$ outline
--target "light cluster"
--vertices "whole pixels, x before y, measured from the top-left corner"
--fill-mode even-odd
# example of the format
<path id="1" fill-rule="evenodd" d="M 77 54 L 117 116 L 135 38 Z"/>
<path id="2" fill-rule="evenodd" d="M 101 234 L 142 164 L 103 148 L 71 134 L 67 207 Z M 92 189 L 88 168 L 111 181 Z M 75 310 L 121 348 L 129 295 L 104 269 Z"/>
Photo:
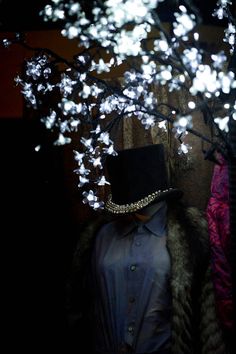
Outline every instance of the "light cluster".
<path id="1" fill-rule="evenodd" d="M 233 53 L 235 47 L 236 27 L 236 23 L 235 19 L 229 10 L 229 6 L 233 4 L 231 0 L 218 0 L 217 2 L 217 6 L 213 13 L 213 16 L 215 16 L 220 20 L 224 19 L 222 18 L 227 18 L 228 22 L 228 27 L 224 30 L 225 34 L 224 41 L 230 45 L 231 47 L 230 52 Z"/>
<path id="2" fill-rule="evenodd" d="M 182 1 L 187 6 L 181 5 L 172 11 L 174 21 L 168 27 L 163 22 L 159 13 L 159 5 L 165 0 L 94 0 L 89 17 L 83 2 L 72 0 L 53 0 L 40 12 L 45 21 L 60 21 L 63 26 L 61 34 L 69 39 L 77 40 L 78 50 L 70 61 L 44 49 L 39 52 L 30 60 L 26 61 L 24 73 L 16 78 L 16 84 L 21 85 L 21 90 L 27 102 L 37 110 L 42 111 L 41 122 L 56 134 L 55 145 L 70 144 L 73 132 L 80 132 L 80 128 L 84 126 L 83 135 L 78 139 L 81 146 L 81 151 L 73 151 L 77 167 L 74 172 L 78 175 L 78 187 L 89 188 L 83 194 L 83 201 L 95 209 L 102 208 L 104 204 L 92 187 L 97 191 L 99 187 L 108 184 L 104 175 L 103 166 L 107 155 L 116 155 L 115 141 L 111 140 L 111 132 L 118 128 L 117 122 L 133 117 L 138 118 L 146 130 L 156 125 L 167 133 L 167 123 L 171 125 L 173 133 L 179 142 L 178 154 L 185 154 L 192 148 L 184 140 L 189 131 L 204 140 L 204 135 L 195 132 L 192 119 L 194 112 L 201 112 L 203 120 L 213 128 L 216 138 L 222 148 L 228 144 L 229 123 L 231 119 L 236 120 L 235 102 L 230 98 L 236 87 L 235 71 L 226 67 L 235 49 L 235 19 L 230 11 L 231 0 L 218 0 L 213 15 L 220 20 L 224 18 L 228 20 L 224 41 L 228 44 L 227 51 L 210 52 L 201 46 L 201 39 L 197 29 L 201 21 L 190 1 Z M 179 91 L 183 92 L 188 102 L 185 110 L 157 99 L 156 93 L 163 85 L 168 91 L 170 96 Z M 119 67 L 120 78 L 110 81 L 110 75 Z M 45 107 L 45 100 L 52 95 L 54 104 L 50 107 Z M 5 39 L 3 44 L 7 47 L 15 41 Z M 59 64 L 65 65 L 63 70 Z"/>

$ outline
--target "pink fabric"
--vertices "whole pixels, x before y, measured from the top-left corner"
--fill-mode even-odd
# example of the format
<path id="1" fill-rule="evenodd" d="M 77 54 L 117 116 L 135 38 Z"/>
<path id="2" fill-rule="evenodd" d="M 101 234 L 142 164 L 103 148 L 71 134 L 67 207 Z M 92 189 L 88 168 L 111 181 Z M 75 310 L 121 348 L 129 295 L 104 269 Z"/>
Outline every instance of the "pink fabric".
<path id="1" fill-rule="evenodd" d="M 231 270 L 229 260 L 230 225 L 229 220 L 229 196 L 228 173 L 228 164 L 220 154 L 218 158 L 220 165 L 215 165 L 211 185 L 211 196 L 208 202 L 206 213 L 208 223 L 211 251 L 213 283 L 215 290 L 216 302 L 219 319 L 221 323 L 226 329 L 231 330 L 234 328 L 233 310 L 232 285 L 232 281 Z"/>

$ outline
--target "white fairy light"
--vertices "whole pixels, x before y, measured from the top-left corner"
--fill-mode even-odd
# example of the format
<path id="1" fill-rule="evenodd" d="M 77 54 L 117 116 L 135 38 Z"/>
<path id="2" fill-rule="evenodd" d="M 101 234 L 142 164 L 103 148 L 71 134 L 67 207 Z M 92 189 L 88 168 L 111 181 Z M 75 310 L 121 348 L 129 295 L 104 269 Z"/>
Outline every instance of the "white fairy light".
<path id="1" fill-rule="evenodd" d="M 51 68 L 48 67 L 43 70 L 43 74 L 44 78 L 48 79 L 50 74 L 51 74 Z"/>
<path id="2" fill-rule="evenodd" d="M 97 199 L 97 197 L 94 192 L 95 191 L 89 190 L 89 192 L 84 191 L 82 194 L 85 198 L 83 201 L 83 203 L 88 203 L 94 201 L 98 200 Z"/>
<path id="3" fill-rule="evenodd" d="M 95 201 L 91 203 L 90 202 L 90 206 L 95 210 L 99 209 L 103 209 L 104 207 L 104 202 L 102 201 Z"/>
<path id="4" fill-rule="evenodd" d="M 194 109 L 196 106 L 195 102 L 191 101 L 188 102 L 188 106 L 190 109 Z"/>
<path id="5" fill-rule="evenodd" d="M 163 131 L 167 132 L 167 121 L 164 120 L 160 122 L 159 121 L 158 126 L 159 128 L 165 130 Z"/>
<path id="6" fill-rule="evenodd" d="M 97 125 L 95 130 L 91 130 L 91 133 L 99 134 L 101 131 L 101 127 L 99 124 Z"/>
<path id="7" fill-rule="evenodd" d="M 66 132 L 70 132 L 69 121 L 65 120 L 66 121 L 60 121 L 59 124 L 59 128 L 61 133 L 64 134 Z"/>
<path id="8" fill-rule="evenodd" d="M 83 159 L 85 156 L 85 154 L 84 153 L 80 153 L 80 152 L 74 150 L 73 153 L 74 151 L 74 158 L 76 162 L 77 160 L 78 165 L 81 165 L 83 163 Z"/>
<path id="9" fill-rule="evenodd" d="M 60 145 L 58 146 L 63 145 L 69 144 L 71 143 L 71 139 L 70 137 L 66 137 L 61 133 L 60 133 L 57 140 L 54 143 L 54 145 Z"/>
<path id="10" fill-rule="evenodd" d="M 225 36 L 223 40 L 228 43 L 231 47 L 230 51 L 232 54 L 235 46 L 236 40 L 236 26 L 234 24 L 230 23 L 228 24 L 228 28 L 224 30 Z"/>
<path id="11" fill-rule="evenodd" d="M 51 5 L 46 5 L 44 9 L 45 18 L 46 17 L 51 18 L 53 14 L 53 10 Z"/>
<path id="12" fill-rule="evenodd" d="M 106 99 L 108 100 L 104 100 L 100 105 L 100 112 L 102 113 L 106 113 L 108 114 L 112 112 L 113 110 L 112 103 L 111 105 L 110 99 Z"/>
<path id="13" fill-rule="evenodd" d="M 18 85 L 22 83 L 23 83 L 23 81 L 18 74 L 14 79 L 14 80 L 16 84 L 17 85 Z"/>
<path id="14" fill-rule="evenodd" d="M 180 76 L 179 74 L 179 78 L 180 82 L 184 83 L 185 81 L 185 77 L 182 73 Z"/>
<path id="15" fill-rule="evenodd" d="M 219 68 L 221 69 L 226 61 L 227 59 L 227 58 L 224 52 L 222 51 L 217 54 L 212 54 L 211 57 L 213 61 L 213 67 L 215 68 Z"/>
<path id="16" fill-rule="evenodd" d="M 59 104 L 59 107 L 61 107 L 63 111 L 63 114 L 67 115 L 72 113 L 73 110 L 75 110 L 76 105 L 73 101 L 65 99 L 63 99 L 61 104 Z"/>
<path id="17" fill-rule="evenodd" d="M 193 84 L 191 88 L 190 87 L 190 92 L 194 95 L 196 95 L 198 91 L 199 92 L 203 92 L 207 91 L 211 93 L 215 92 L 216 90 L 220 88 L 220 84 L 218 80 L 217 79 L 217 72 L 216 70 L 212 70 L 210 66 L 208 65 L 200 65 L 197 71 L 196 70 L 196 75 L 193 79 Z"/>
<path id="18" fill-rule="evenodd" d="M 226 11 L 228 6 L 233 4 L 231 0 L 218 0 L 217 3 L 217 7 L 219 7 L 215 9 L 213 13 L 213 16 L 219 17 L 217 18 L 220 19 L 220 20 L 227 16 L 227 11 Z"/>
<path id="19" fill-rule="evenodd" d="M 84 85 L 82 91 L 80 92 L 80 96 L 81 96 L 86 99 L 87 98 L 88 98 L 91 93 L 91 89 L 90 86 L 89 86 L 85 84 Z"/>
<path id="20" fill-rule="evenodd" d="M 71 118 L 70 122 L 69 120 L 70 131 L 75 131 L 75 133 L 78 129 L 78 127 L 81 123 L 81 122 L 78 118 L 76 119 Z"/>
<path id="21" fill-rule="evenodd" d="M 203 42 L 199 40 L 199 34 L 195 29 L 197 20 L 191 12 L 191 6 L 180 5 L 172 25 L 162 30 L 155 12 L 160 0 L 108 0 L 92 2 L 91 10 L 92 18 L 83 11 L 83 5 L 73 0 L 52 0 L 51 5 L 47 5 L 41 13 L 46 21 L 59 21 L 62 26 L 61 35 L 77 42 L 79 49 L 76 55 L 60 62 L 60 56 L 46 55 L 38 55 L 24 62 L 24 75 L 16 77 L 15 84 L 19 86 L 28 104 L 43 112 L 41 122 L 58 136 L 55 145 L 63 145 L 71 142 L 72 132 L 78 132 L 83 151 L 74 151 L 77 167 L 74 171 L 79 176 L 79 189 L 88 184 L 95 184 L 95 190 L 108 185 L 102 170 L 106 155 L 116 155 L 115 146 L 109 134 L 114 119 L 126 119 L 135 117 L 140 120 L 146 130 L 155 126 L 167 132 L 168 118 L 173 122 L 173 134 L 181 143 L 177 153 L 186 154 L 192 148 L 182 141 L 193 125 L 192 116 L 186 112 L 200 110 L 204 103 L 213 113 L 214 122 L 224 133 L 228 133 L 230 119 L 236 119 L 236 105 L 221 102 L 221 96 L 231 95 L 236 87 L 235 75 L 227 69 L 229 60 L 235 46 L 235 21 L 229 15 L 231 0 L 218 0 L 214 16 L 228 20 L 224 41 L 228 43 L 227 50 L 212 53 L 204 49 Z M 84 194 L 84 201 L 96 210 L 103 207 L 103 202 L 99 200 L 95 192 L 90 190 Z M 186 93 L 187 111 L 174 102 L 175 92 L 182 90 Z M 163 85 L 169 91 L 171 107 L 163 98 L 161 94 L 157 96 Z M 5 39 L 3 43 L 6 47 L 20 40 L 16 36 L 14 40 Z M 117 71 L 121 77 L 116 81 L 107 78 L 110 71 L 109 77 L 114 78 Z M 51 100 L 50 91 L 54 100 L 50 108 L 47 103 Z M 96 178 L 91 172 L 96 169 Z M 212 107 L 216 107 L 216 113 L 212 111 Z M 60 71 L 62 76 L 57 78 Z M 198 99 L 196 104 L 195 95 Z"/>
<path id="22" fill-rule="evenodd" d="M 92 145 L 93 141 L 93 139 L 91 138 L 85 139 L 87 138 L 82 137 L 80 140 L 83 145 L 87 148 L 89 152 L 92 152 L 94 150 Z"/>
<path id="23" fill-rule="evenodd" d="M 163 82 L 165 85 L 165 82 L 170 80 L 172 77 L 171 71 L 166 69 L 167 70 L 163 70 L 160 72 L 160 76 L 162 80 L 163 78 Z"/>
<path id="24" fill-rule="evenodd" d="M 114 148 L 114 145 L 112 144 L 107 148 L 103 148 L 103 152 L 106 154 L 114 156 L 118 155 L 117 154 L 117 153 Z"/>
<path id="25" fill-rule="evenodd" d="M 2 42 L 5 48 L 9 48 L 12 43 L 11 41 L 5 38 L 5 40 L 4 38 Z"/>
<path id="26" fill-rule="evenodd" d="M 187 49 L 186 48 L 183 52 L 183 62 L 187 67 L 191 69 L 192 72 L 196 72 L 196 71 L 201 63 L 202 59 L 202 55 L 199 52 L 197 48 L 191 47 L 193 48 Z"/>
<path id="27" fill-rule="evenodd" d="M 45 91 L 45 89 L 46 89 L 44 85 L 40 83 L 37 87 L 37 91 L 40 92 Z"/>
<path id="28" fill-rule="evenodd" d="M 65 37 L 65 35 L 70 39 L 72 39 L 78 37 L 78 36 L 80 33 L 80 29 L 74 25 L 70 26 L 69 27 L 67 30 L 68 31 L 62 30 L 62 35 L 64 35 Z"/>
<path id="29" fill-rule="evenodd" d="M 190 16 L 187 12 L 187 10 L 182 4 L 179 8 L 181 12 L 182 13 L 174 13 L 175 19 L 176 17 L 176 22 L 173 22 L 174 29 L 173 30 L 173 31 L 177 38 L 178 37 L 182 37 L 184 36 L 195 27 L 196 23 L 195 21 L 195 17 L 192 13 Z"/>
<path id="30" fill-rule="evenodd" d="M 108 132 L 103 132 L 99 135 L 98 140 L 99 141 L 105 144 L 105 145 L 109 145 L 111 142 L 110 137 Z"/>
<path id="31" fill-rule="evenodd" d="M 71 94 L 73 90 L 73 86 L 78 82 L 74 80 L 73 80 L 67 75 L 64 72 L 61 77 L 61 80 L 59 84 L 56 85 L 60 88 L 60 90 L 64 97 L 66 97 L 70 94 Z"/>
<path id="32" fill-rule="evenodd" d="M 37 107 L 37 104 L 36 97 L 33 92 L 33 87 L 32 83 L 22 82 L 22 88 L 21 92 L 24 96 L 27 101 L 35 108 Z"/>
<path id="33" fill-rule="evenodd" d="M 192 116 L 190 115 L 186 115 L 188 116 L 182 116 L 177 118 L 177 119 L 173 124 L 174 128 L 178 130 L 179 133 L 185 132 L 187 128 L 192 128 Z"/>
<path id="34" fill-rule="evenodd" d="M 115 53 L 125 57 L 126 56 L 136 56 L 141 53 L 141 42 L 140 40 L 146 37 L 147 37 L 147 33 L 144 37 L 137 40 L 137 38 L 134 38 L 133 35 L 134 30 L 132 31 L 128 31 L 122 30 L 121 33 L 116 35 L 116 38 L 117 44 L 114 45 L 114 51 Z"/>
<path id="35" fill-rule="evenodd" d="M 53 15 L 55 19 L 57 19 L 61 20 L 65 18 L 65 14 L 63 10 L 59 9 L 55 9 Z"/>
<path id="36" fill-rule="evenodd" d="M 92 163 L 95 168 L 98 167 L 101 169 L 102 169 L 101 156 L 99 156 L 95 158 L 92 158 L 88 161 Z"/>
<path id="37" fill-rule="evenodd" d="M 109 72 L 110 70 L 110 63 L 105 63 L 103 59 L 101 58 L 100 58 L 98 63 L 97 65 L 94 61 L 93 66 L 93 70 L 97 70 L 95 71 L 99 74 L 105 72 Z"/>
<path id="38" fill-rule="evenodd" d="M 178 149 L 178 154 L 187 154 L 192 148 L 189 144 L 181 143 L 181 144 Z"/>
<path id="39" fill-rule="evenodd" d="M 52 128 L 55 124 L 56 123 L 56 119 L 57 115 L 55 111 L 52 111 L 49 116 L 44 117 L 40 120 L 46 125 L 44 126 L 48 129 L 52 129 Z"/>
<path id="40" fill-rule="evenodd" d="M 125 23 L 134 21 L 137 23 L 139 23 L 148 18 L 149 18 L 149 10 L 153 9 L 157 6 L 158 0 L 144 1 L 146 0 L 127 0 L 124 2 L 121 0 L 109 0 L 105 1 L 106 8 L 106 12 L 109 21 L 113 21 L 117 28 L 122 27 Z"/>
<path id="41" fill-rule="evenodd" d="M 80 168 L 78 168 L 73 171 L 77 174 L 80 174 L 81 176 L 85 176 L 89 175 L 90 171 L 88 168 L 87 170 L 82 162 L 79 167 Z"/>
<path id="42" fill-rule="evenodd" d="M 218 117 L 214 119 L 214 122 L 218 125 L 220 130 L 225 131 L 227 134 L 229 131 L 228 123 L 229 121 L 229 116 L 226 116 L 223 118 Z"/>
<path id="43" fill-rule="evenodd" d="M 155 40 L 154 43 L 154 50 L 159 51 L 161 51 L 166 52 L 169 48 L 169 46 L 166 40 Z"/>
<path id="44" fill-rule="evenodd" d="M 85 204 L 89 204 L 92 208 L 96 210 L 104 207 L 104 203 L 103 201 L 99 201 L 97 196 L 96 195 L 94 191 L 90 190 L 89 191 L 89 192 L 84 191 L 82 194 L 85 198 L 83 199 L 83 203 Z"/>
<path id="45" fill-rule="evenodd" d="M 226 73 L 220 72 L 218 76 L 219 80 L 219 85 L 222 90 L 222 92 L 227 94 L 230 93 L 231 88 L 236 88 L 236 82 L 234 73 L 231 71 L 229 71 L 229 72 L 225 74 Z"/>
<path id="46" fill-rule="evenodd" d="M 142 124 L 144 125 L 145 129 L 149 129 L 149 128 L 154 126 L 155 124 L 155 117 L 153 116 L 145 115 L 143 119 L 141 121 Z"/>
<path id="47" fill-rule="evenodd" d="M 80 4 L 78 3 L 74 3 L 70 4 L 70 5 L 68 13 L 69 11 L 69 15 L 73 15 L 78 13 L 81 9 Z"/>
<path id="48" fill-rule="evenodd" d="M 83 187 L 85 183 L 86 184 L 89 183 L 89 179 L 83 176 L 79 176 L 79 182 L 78 187 Z"/>
<path id="49" fill-rule="evenodd" d="M 110 185 L 110 184 L 106 179 L 104 175 L 102 176 L 96 181 L 97 185 L 102 186 L 106 185 Z"/>

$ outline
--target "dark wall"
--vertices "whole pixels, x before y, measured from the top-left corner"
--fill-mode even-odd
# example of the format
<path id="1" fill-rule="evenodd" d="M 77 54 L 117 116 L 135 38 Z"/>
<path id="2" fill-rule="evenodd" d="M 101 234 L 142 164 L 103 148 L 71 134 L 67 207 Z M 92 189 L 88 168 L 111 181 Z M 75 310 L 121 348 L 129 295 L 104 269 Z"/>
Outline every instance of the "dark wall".
<path id="1" fill-rule="evenodd" d="M 66 344 L 65 289 L 65 284 L 70 266 L 74 246 L 77 240 L 79 225 L 78 221 L 73 219 L 70 210 L 68 191 L 64 169 L 64 148 L 54 147 L 45 132 L 37 122 L 20 119 L 0 119 L 1 182 L 2 228 L 1 234 L 3 258 L 3 282 L 2 286 L 4 297 L 4 327 L 10 339 L 7 346 L 16 345 L 23 348 L 27 352 L 35 353 L 35 348 L 44 348 L 47 342 L 47 348 L 59 349 Z M 42 148 L 37 154 L 33 148 L 40 142 L 44 144 Z"/>

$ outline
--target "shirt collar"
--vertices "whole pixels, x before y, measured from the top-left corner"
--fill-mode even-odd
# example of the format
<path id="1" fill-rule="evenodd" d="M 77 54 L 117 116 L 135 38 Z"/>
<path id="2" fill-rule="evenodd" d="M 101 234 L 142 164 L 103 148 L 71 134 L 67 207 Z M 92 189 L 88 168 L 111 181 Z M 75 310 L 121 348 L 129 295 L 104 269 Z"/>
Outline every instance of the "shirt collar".
<path id="1" fill-rule="evenodd" d="M 152 218 L 145 223 L 143 223 L 135 219 L 133 215 L 129 215 L 122 217 L 121 218 L 117 220 L 116 228 L 116 232 L 118 237 L 121 238 L 132 232 L 134 229 L 141 225 L 142 225 L 146 228 L 153 234 L 156 236 L 163 236 L 165 232 L 166 227 L 166 223 L 167 207 L 166 203 L 164 202 L 160 209 L 154 214 Z"/>
<path id="2" fill-rule="evenodd" d="M 160 209 L 156 212 L 150 220 L 143 225 L 152 233 L 157 236 L 162 236 L 164 235 L 166 230 L 167 212 L 167 206 L 164 202 Z"/>
<path id="3" fill-rule="evenodd" d="M 121 238 L 132 232 L 137 226 L 138 225 L 136 221 L 132 216 L 133 215 L 126 215 L 122 217 L 121 217 L 116 221 L 115 228 L 115 233 L 116 233 L 118 238 Z"/>

